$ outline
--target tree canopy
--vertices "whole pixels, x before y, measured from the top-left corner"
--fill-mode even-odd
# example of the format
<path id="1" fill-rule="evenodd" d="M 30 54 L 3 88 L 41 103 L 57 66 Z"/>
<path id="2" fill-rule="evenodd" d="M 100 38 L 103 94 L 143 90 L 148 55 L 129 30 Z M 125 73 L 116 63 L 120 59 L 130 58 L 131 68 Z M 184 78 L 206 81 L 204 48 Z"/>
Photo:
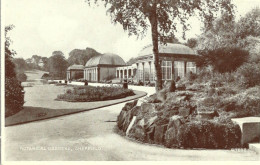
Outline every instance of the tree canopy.
<path id="1" fill-rule="evenodd" d="M 70 66 L 71 65 L 76 64 L 85 65 L 88 60 L 94 56 L 100 55 L 101 54 L 94 49 L 90 48 L 87 48 L 82 50 L 80 49 L 73 49 L 69 54 L 68 62 Z"/>
<path id="2" fill-rule="evenodd" d="M 68 64 L 65 58 L 63 53 L 60 51 L 54 51 L 48 61 L 48 66 L 50 74 L 53 78 L 65 78 L 66 76 L 66 72 L 68 65 Z"/>

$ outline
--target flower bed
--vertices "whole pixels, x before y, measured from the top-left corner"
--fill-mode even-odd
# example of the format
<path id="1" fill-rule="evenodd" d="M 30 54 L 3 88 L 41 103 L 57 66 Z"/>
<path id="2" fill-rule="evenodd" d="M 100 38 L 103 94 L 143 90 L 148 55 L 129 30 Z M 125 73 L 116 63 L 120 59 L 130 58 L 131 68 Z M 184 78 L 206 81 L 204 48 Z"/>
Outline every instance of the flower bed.
<path id="1" fill-rule="evenodd" d="M 60 100 L 72 102 L 82 102 L 101 101 L 110 100 L 123 98 L 129 96 L 135 95 L 133 91 L 133 90 L 121 88 L 122 87 L 101 87 L 85 86 L 81 86 L 79 87 L 75 87 L 72 89 L 68 89 L 65 94 L 62 94 L 57 96 L 57 100 Z"/>

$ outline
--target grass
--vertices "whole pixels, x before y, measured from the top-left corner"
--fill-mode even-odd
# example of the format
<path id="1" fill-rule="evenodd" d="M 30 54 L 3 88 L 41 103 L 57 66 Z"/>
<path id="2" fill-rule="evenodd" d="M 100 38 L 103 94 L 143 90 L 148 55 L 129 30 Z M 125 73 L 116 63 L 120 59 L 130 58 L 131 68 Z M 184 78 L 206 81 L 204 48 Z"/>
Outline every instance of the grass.
<path id="1" fill-rule="evenodd" d="M 121 88 L 122 87 L 102 87 L 84 86 L 80 86 L 78 87 L 74 87 L 73 89 L 69 89 L 63 94 L 61 94 L 57 96 L 57 100 L 67 101 L 72 102 L 84 102 L 101 101 L 119 99 L 124 98 L 128 96 L 132 96 L 135 95 L 133 91 L 133 90 Z"/>
<path id="2" fill-rule="evenodd" d="M 77 103 L 60 101 L 56 101 L 57 94 L 63 93 L 65 89 L 74 89 L 70 86 L 62 86 L 46 85 L 48 84 L 41 86 L 33 86 L 29 88 L 25 88 L 25 102 L 24 106 L 22 110 L 16 114 L 5 119 L 5 126 L 9 126 L 14 125 L 26 123 L 34 121 L 42 120 L 61 116 L 68 115 L 81 112 L 95 109 L 112 105 L 121 103 L 123 102 L 133 100 L 145 96 L 147 93 L 139 91 L 134 91 L 135 95 L 120 99 L 106 101 L 86 102 Z"/>

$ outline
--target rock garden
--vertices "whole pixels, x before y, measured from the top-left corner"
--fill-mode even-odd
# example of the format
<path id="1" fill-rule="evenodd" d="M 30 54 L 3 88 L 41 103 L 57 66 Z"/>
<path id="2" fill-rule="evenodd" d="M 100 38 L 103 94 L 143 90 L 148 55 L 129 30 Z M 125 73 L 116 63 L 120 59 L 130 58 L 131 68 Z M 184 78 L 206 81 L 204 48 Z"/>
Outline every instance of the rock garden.
<path id="1" fill-rule="evenodd" d="M 196 148 L 219 149 L 225 149 L 246 147 L 241 145 L 241 132 L 239 126 L 231 121 L 232 118 L 252 116 L 260 116 L 260 90 L 259 81 L 252 84 L 249 83 L 249 79 L 242 68 L 235 73 L 228 73 L 224 74 L 214 73 L 205 69 L 199 72 L 198 75 L 192 74 L 177 82 L 170 82 L 165 85 L 164 89 L 146 98 L 144 102 L 139 106 L 137 106 L 137 100 L 125 104 L 118 117 L 117 126 L 122 134 L 138 141 L 146 143 L 163 145 L 170 148 Z M 253 139 L 258 142 L 260 139 Z"/>

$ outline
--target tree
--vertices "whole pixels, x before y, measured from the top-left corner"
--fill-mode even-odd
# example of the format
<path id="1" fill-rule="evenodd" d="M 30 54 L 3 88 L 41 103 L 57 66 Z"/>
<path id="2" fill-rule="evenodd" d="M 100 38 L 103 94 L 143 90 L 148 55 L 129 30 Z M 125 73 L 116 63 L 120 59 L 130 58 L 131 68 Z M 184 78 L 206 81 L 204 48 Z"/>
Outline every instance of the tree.
<path id="1" fill-rule="evenodd" d="M 65 58 L 63 53 L 60 51 L 55 51 L 51 54 L 53 55 L 49 58 L 48 64 L 49 72 L 50 72 L 50 76 L 55 79 L 62 79 L 66 77 L 66 72 L 68 65 L 68 64 Z"/>
<path id="2" fill-rule="evenodd" d="M 161 67 L 159 61 L 159 57 L 158 46 L 159 42 L 165 44 L 167 39 L 171 38 L 175 36 L 174 34 L 177 30 L 177 23 L 181 23 L 183 30 L 183 38 L 185 38 L 185 33 L 188 29 L 190 24 L 186 23 L 190 16 L 197 15 L 197 14 L 201 17 L 204 22 L 206 28 L 210 28 L 213 20 L 217 12 L 221 11 L 227 13 L 226 20 L 232 19 L 234 11 L 233 10 L 234 5 L 231 4 L 231 0 L 196 0 L 192 1 L 188 0 L 101 0 L 107 8 L 113 23 L 118 23 L 122 24 L 124 30 L 127 30 L 129 35 L 135 35 L 143 37 L 150 26 L 151 27 L 153 48 L 154 60 L 157 81 L 156 82 L 156 91 L 162 89 L 162 80 Z M 90 5 L 92 0 L 87 0 Z M 97 3 L 98 0 L 94 1 Z"/>
<path id="3" fill-rule="evenodd" d="M 249 52 L 245 50 L 238 47 L 231 47 L 233 48 L 227 47 L 223 47 L 216 49 L 212 50 L 208 50 L 200 51 L 200 53 L 203 57 L 201 59 L 198 63 L 198 65 L 205 66 L 211 65 L 212 66 L 214 71 L 216 71 L 220 73 L 230 72 L 234 71 L 239 67 L 245 62 L 247 61 L 249 56 Z"/>
<path id="4" fill-rule="evenodd" d="M 94 56 L 100 55 L 100 53 L 95 50 L 91 48 L 86 48 L 85 50 L 75 49 L 70 52 L 69 55 L 68 61 L 69 65 L 77 64 L 84 65 L 85 65 L 88 60 Z"/>
<path id="5" fill-rule="evenodd" d="M 47 57 L 43 57 L 41 58 L 43 62 L 43 70 L 45 71 L 49 71 L 48 66 L 48 61 L 49 59 Z"/>
<path id="6" fill-rule="evenodd" d="M 250 11 L 243 17 L 238 21 L 236 29 L 237 38 L 242 39 L 246 38 L 247 36 L 251 36 L 255 37 L 260 36 L 260 9 L 258 6 Z"/>
<path id="7" fill-rule="evenodd" d="M 195 48 L 196 47 L 198 43 L 197 39 L 193 38 L 191 38 L 187 40 L 186 46 L 190 47 L 191 48 Z"/>
<path id="8" fill-rule="evenodd" d="M 17 74 L 19 72 L 22 73 L 26 70 L 27 70 L 27 64 L 23 58 L 15 58 L 14 57 L 13 62 L 15 64 L 15 68 Z"/>
<path id="9" fill-rule="evenodd" d="M 11 39 L 7 36 L 7 33 L 15 27 L 12 25 L 5 27 L 5 116 L 7 117 L 12 115 L 20 111 L 21 110 L 24 103 L 23 87 L 22 87 L 20 82 L 17 80 L 15 70 L 15 65 L 12 61 L 13 57 L 16 53 L 15 51 L 10 49 L 10 44 L 12 43 Z"/>

